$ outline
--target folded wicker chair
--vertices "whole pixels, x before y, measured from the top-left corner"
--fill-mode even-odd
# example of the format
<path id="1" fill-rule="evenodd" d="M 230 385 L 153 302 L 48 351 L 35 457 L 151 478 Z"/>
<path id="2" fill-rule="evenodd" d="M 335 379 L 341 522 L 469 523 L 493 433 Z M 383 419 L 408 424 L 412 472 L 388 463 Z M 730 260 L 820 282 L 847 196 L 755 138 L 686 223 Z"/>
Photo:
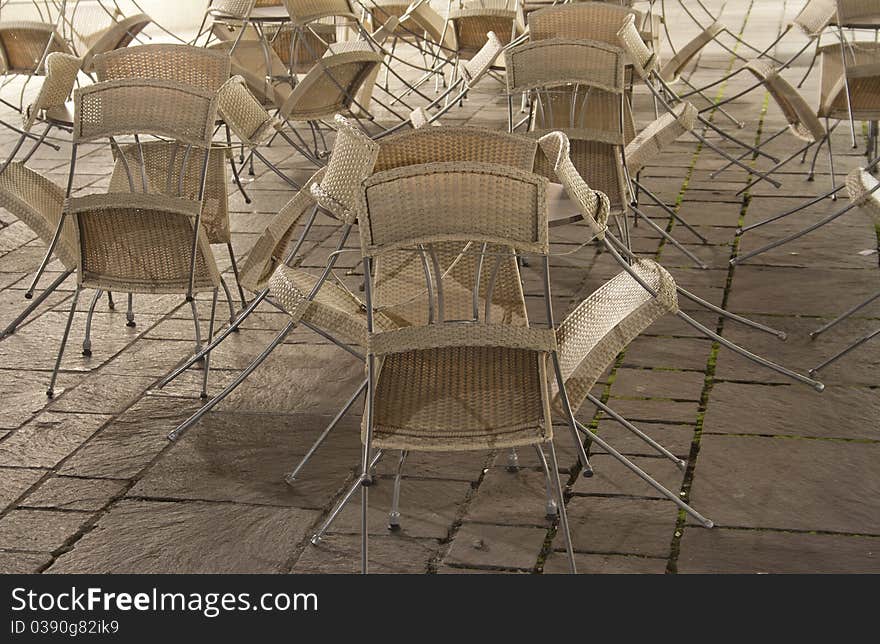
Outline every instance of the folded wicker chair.
<path id="1" fill-rule="evenodd" d="M 506 50 L 509 120 L 512 124 L 513 96 L 526 93 L 530 100 L 530 113 L 524 121 L 532 135 L 538 137 L 550 131 L 564 131 L 571 142 L 571 159 L 588 184 L 607 195 L 623 238 L 627 238 L 625 223 L 628 208 L 666 239 L 698 266 L 706 268 L 699 258 L 643 213 L 637 206 L 626 157 L 627 141 L 634 137 L 626 135 L 633 130 L 631 114 L 625 92 L 623 51 L 619 48 L 596 41 L 553 38 L 536 41 Z M 652 145 L 644 140 L 636 141 L 636 147 Z"/>
<path id="2" fill-rule="evenodd" d="M 132 293 L 181 293 L 190 303 L 196 329 L 196 351 L 201 349 L 199 321 L 194 294 L 208 290 L 214 291 L 208 338 L 212 337 L 218 292 L 222 282 L 201 223 L 203 191 L 216 112 L 217 101 L 215 93 L 174 82 L 138 79 L 127 79 L 99 83 L 76 91 L 73 142 L 65 208 L 41 268 L 41 273 L 58 244 L 69 217 L 75 220 L 79 235 L 77 286 L 47 394 L 52 397 L 80 291 L 84 288 L 96 288 L 95 302 L 103 290 L 129 292 L 129 313 Z M 184 159 L 191 158 L 193 150 L 201 150 L 203 158 L 195 200 L 183 197 L 183 187 L 174 195 L 134 191 L 116 192 L 72 198 L 71 194 L 79 146 L 107 140 L 118 151 L 117 137 L 134 135 L 135 145 L 139 148 L 141 188 L 148 184 L 140 136 L 145 135 L 170 139 L 182 145 Z M 206 355 L 201 392 L 206 395 L 209 359 Z M 123 162 L 130 188 L 136 184 L 131 167 Z"/>
<path id="3" fill-rule="evenodd" d="M 880 228 L 880 183 L 877 179 L 864 168 L 856 168 L 847 176 L 846 185 L 851 204 L 865 211 L 870 217 L 876 230 Z M 811 375 L 815 375 L 819 371 L 833 363 L 863 344 L 880 335 L 880 327 L 861 337 L 810 370 Z M 811 338 L 815 338 L 826 331 L 880 298 L 880 290 L 861 303 L 854 306 L 830 322 L 810 333 Z"/>
<path id="4" fill-rule="evenodd" d="M 71 28 L 75 53 L 82 58 L 82 71 L 87 74 L 94 74 L 94 59 L 98 55 L 129 46 L 152 21 L 148 15 L 141 13 L 125 17 L 112 16 L 99 2 L 90 7 L 91 11 L 84 16 L 85 10 L 84 3 L 78 3 L 71 18 Z"/>
<path id="5" fill-rule="evenodd" d="M 329 278 L 360 211 L 357 186 L 372 171 L 379 145 L 341 117 L 337 117 L 338 134 L 329 163 L 307 184 L 310 191 L 298 193 L 265 231 L 249 255 L 243 270 L 248 288 L 259 292 L 233 326 L 219 335 L 207 349 L 215 347 L 269 295 L 268 281 L 273 272 L 277 273 L 299 252 L 312 226 L 319 208 L 341 222 L 342 228 L 335 252 L 330 255 L 323 273 L 317 279 L 299 269 L 285 271 L 284 293 L 288 312 L 294 316 L 264 351 L 223 390 L 202 408 L 168 435 L 174 440 L 229 394 L 257 368 L 300 322 L 332 340 L 347 350 L 352 350 L 347 343 L 357 337 L 359 332 L 350 330 L 358 324 L 344 319 L 353 308 L 340 304 L 342 289 L 331 287 L 326 293 L 323 288 Z M 288 253 L 285 249 L 306 211 L 310 214 L 296 243 Z M 163 379 L 158 386 L 162 388 L 197 361 L 191 359 Z M 311 326 L 313 321 L 331 324 L 329 332 L 316 325 Z M 340 333 L 346 340 L 334 338 L 333 333 Z"/>
<path id="6" fill-rule="evenodd" d="M 548 357 L 555 359 L 556 343 L 552 323 L 545 329 L 477 318 L 467 323 L 447 321 L 443 311 L 443 280 L 425 264 L 424 290 L 428 310 L 437 310 L 436 316 L 418 325 L 385 332 L 374 324 L 375 309 L 373 265 L 387 255 L 397 255 L 401 251 L 428 254 L 435 258 L 435 246 L 451 242 L 497 248 L 495 255 L 516 258 L 512 251 L 534 252 L 546 259 L 549 248 L 543 179 L 498 165 L 438 163 L 400 168 L 375 174 L 365 182 L 365 207 L 360 228 L 364 263 L 368 332 L 367 362 L 368 390 L 362 437 L 364 445 L 360 480 L 362 492 L 362 569 L 367 573 L 367 512 L 369 472 L 374 449 L 446 451 L 503 448 L 524 445 L 547 445 L 571 568 L 574 573 L 574 560 L 553 442 L 547 379 Z M 479 300 L 482 274 L 478 272 L 476 284 L 468 285 Z M 549 282 L 544 296 L 549 303 Z"/>
<path id="7" fill-rule="evenodd" d="M 25 90 L 31 77 L 44 75 L 46 58 L 50 53 L 58 52 L 74 55 L 69 45 L 59 32 L 56 24 L 31 21 L 12 21 L 0 23 L 0 89 L 19 76 L 25 76 L 25 81 L 22 85 L 17 105 L 0 98 L 0 102 L 18 111 L 22 111 Z"/>

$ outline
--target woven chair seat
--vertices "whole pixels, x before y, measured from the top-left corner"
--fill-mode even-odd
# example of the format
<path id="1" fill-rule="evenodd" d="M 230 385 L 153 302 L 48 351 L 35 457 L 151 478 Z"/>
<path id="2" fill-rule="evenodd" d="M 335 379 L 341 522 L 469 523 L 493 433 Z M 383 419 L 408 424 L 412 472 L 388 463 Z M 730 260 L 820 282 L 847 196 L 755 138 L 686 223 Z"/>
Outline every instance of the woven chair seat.
<path id="1" fill-rule="evenodd" d="M 826 131 L 822 123 L 797 90 L 787 81 L 779 75 L 777 70 L 765 62 L 758 60 L 753 60 L 746 64 L 746 68 L 761 82 L 773 98 L 787 119 L 792 133 L 802 140 L 813 143 L 820 141 L 825 137 Z"/>
<path id="2" fill-rule="evenodd" d="M 0 206 L 14 215 L 25 224 L 49 247 L 61 218 L 65 195 L 64 189 L 35 171 L 18 162 L 12 162 L 0 176 Z M 65 222 L 55 253 L 66 269 L 72 270 L 76 269 L 79 253 L 79 247 L 75 225 L 68 217 Z"/>
<path id="3" fill-rule="evenodd" d="M 378 448 L 428 451 L 477 450 L 512 447 L 543 442 L 552 438 L 552 428 L 545 423 L 546 413 L 541 394 L 546 354 L 531 350 L 500 347 L 476 347 L 461 346 L 421 350 L 385 356 L 377 377 L 373 435 L 373 445 Z"/>
<path id="4" fill-rule="evenodd" d="M 67 198 L 65 205 L 68 216 L 75 217 L 81 240 L 78 280 L 81 287 L 121 292 L 152 294 L 185 294 L 190 292 L 190 264 L 195 222 L 200 206 L 199 202 L 158 194 L 130 193 L 106 193 Z M 204 231 L 200 227 L 198 231 L 192 293 L 211 291 L 221 286 L 220 274 Z"/>
<path id="5" fill-rule="evenodd" d="M 671 112 L 667 112 L 651 123 L 634 138 L 625 148 L 626 165 L 630 173 L 634 174 L 638 172 L 668 146 L 693 128 L 698 114 L 697 110 L 691 103 L 683 102 L 674 107 Z"/>
<path id="6" fill-rule="evenodd" d="M 43 59 L 44 53 L 60 52 L 74 55 L 69 46 L 58 33 L 53 24 L 31 21 L 0 22 L 0 74 L 42 75 L 44 71 Z"/>
<path id="7" fill-rule="evenodd" d="M 676 286 L 672 277 L 662 266 L 651 260 L 641 260 L 632 266 L 638 274 L 659 296 L 653 297 L 628 273 L 622 272 L 598 288 L 569 314 L 557 330 L 560 363 L 567 392 L 573 409 L 578 409 L 600 376 L 613 362 L 618 354 L 636 337 L 654 322 L 667 314 L 678 311 Z M 560 405 L 557 392 L 554 398 L 554 405 Z M 555 383 L 550 384 L 555 391 Z"/>
<path id="8" fill-rule="evenodd" d="M 856 120 L 876 121 L 880 119 L 880 43 L 868 42 L 853 42 L 846 45 L 847 65 L 846 73 L 853 115 Z M 848 119 L 846 86 L 840 44 L 820 47 L 820 94 L 818 116 L 839 119 Z"/>
<path id="9" fill-rule="evenodd" d="M 849 197 L 851 201 L 856 203 L 871 216 L 874 222 L 875 226 L 880 227 L 880 190 L 877 189 L 878 179 L 868 172 L 863 168 L 856 168 L 848 174 L 846 181 L 846 186 Z"/>

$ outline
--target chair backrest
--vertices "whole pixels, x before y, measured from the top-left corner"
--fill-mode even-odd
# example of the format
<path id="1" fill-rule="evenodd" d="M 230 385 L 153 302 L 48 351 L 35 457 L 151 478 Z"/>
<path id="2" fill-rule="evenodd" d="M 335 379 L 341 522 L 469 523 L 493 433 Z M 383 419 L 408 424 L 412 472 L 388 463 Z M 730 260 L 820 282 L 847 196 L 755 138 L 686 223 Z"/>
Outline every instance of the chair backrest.
<path id="1" fill-rule="evenodd" d="M 144 134 L 173 139 L 188 145 L 205 148 L 210 147 L 216 117 L 217 105 L 216 93 L 174 82 L 139 79 L 122 79 L 95 84 L 75 90 L 74 143 L 85 142 L 117 136 Z"/>
<path id="2" fill-rule="evenodd" d="M 229 18 L 242 20 L 249 18 L 256 4 L 256 0 L 211 0 L 206 10 L 206 14 L 216 18 Z"/>
<path id="3" fill-rule="evenodd" d="M 626 16 L 636 14 L 633 9 L 603 2 L 579 2 L 548 7 L 530 13 L 528 19 L 530 39 L 534 41 L 551 38 L 588 39 L 618 46 L 617 33 Z"/>
<path id="4" fill-rule="evenodd" d="M 368 320 L 367 354 L 371 365 L 379 359 L 378 377 L 371 379 L 373 404 L 365 422 L 372 420 L 375 444 L 405 449 L 473 449 L 545 441 L 551 432 L 546 357 L 556 348 L 555 331 L 548 326 L 529 325 L 522 317 L 505 312 L 525 309 L 516 253 L 535 252 L 548 271 L 546 179 L 510 167 L 481 163 L 433 163 L 392 169 L 372 175 L 364 184 L 366 212 L 359 226 L 364 260 L 365 298 Z M 376 316 L 396 319 L 381 296 L 380 283 L 385 281 L 401 308 L 410 310 L 404 326 L 388 329 L 375 324 Z M 497 290 L 508 286 L 507 306 L 498 307 Z M 549 308 L 549 280 L 545 280 L 544 296 Z M 411 295 L 408 301 L 400 301 L 403 288 Z M 450 299 L 463 306 L 447 306 Z"/>
<path id="5" fill-rule="evenodd" d="M 253 95 L 248 88 L 245 80 L 240 76 L 234 76 L 224 83 L 218 93 L 218 112 L 220 116 L 242 143 L 251 146 L 261 145 L 274 129 L 277 120 L 273 118 Z"/>
<path id="6" fill-rule="evenodd" d="M 23 129 L 29 131 L 42 110 L 63 106 L 70 97 L 80 68 L 81 60 L 73 55 L 58 52 L 50 53 L 46 60 L 46 76 L 34 101 L 25 109 L 23 121 Z"/>
<path id="7" fill-rule="evenodd" d="M 658 56 L 648 48 L 635 23 L 635 14 L 629 14 L 625 19 L 617 33 L 617 41 L 626 53 L 629 61 L 637 75 L 643 79 L 647 79 L 658 68 L 659 60 Z"/>
<path id="8" fill-rule="evenodd" d="M 382 140 L 375 168 L 376 172 L 407 166 L 438 162 L 483 163 L 493 163 L 532 172 L 538 144 L 533 138 L 505 133 L 500 131 L 471 127 L 456 127 L 446 126 L 407 131 Z"/>
<path id="9" fill-rule="evenodd" d="M 531 96 L 530 131 L 542 132 L 560 129 L 566 132 L 571 138 L 620 145 L 624 143 L 625 122 L 628 116 L 624 94 L 625 84 L 623 51 L 619 48 L 595 41 L 556 38 L 531 42 L 506 51 L 508 93 L 512 95 L 527 91 Z"/>
<path id="10" fill-rule="evenodd" d="M 357 15 L 348 0 L 283 0 L 283 3 L 289 14 L 293 23 L 300 26 L 323 18 L 336 17 L 351 19 L 356 19 Z"/>
<path id="11" fill-rule="evenodd" d="M 747 62 L 746 67 L 757 79 L 761 81 L 781 110 L 786 118 L 793 133 L 800 138 L 812 142 L 819 142 L 826 136 L 826 130 L 814 111 L 796 89 L 786 80 L 780 76 L 774 67 L 763 61 L 757 59 Z"/>
<path id="12" fill-rule="evenodd" d="M 870 26 L 880 25 L 880 5 L 870 0 L 835 0 L 832 4 L 836 5 L 836 23 L 845 27 Z"/>
<path id="13" fill-rule="evenodd" d="M 796 26 L 807 36 L 811 38 L 817 38 L 837 15 L 837 0 L 809 0 L 793 20 L 792 25 Z"/>
<path id="14" fill-rule="evenodd" d="M 417 33 L 421 29 L 434 43 L 451 51 L 458 50 L 458 43 L 455 33 L 455 29 L 447 25 L 447 20 L 431 6 L 429 2 L 425 1 L 416 5 L 410 12 L 408 20 L 402 24 L 407 28 Z"/>
<path id="15" fill-rule="evenodd" d="M 175 82 L 210 91 L 216 91 L 229 79 L 231 62 L 228 53 L 217 48 L 210 49 L 180 44 L 149 44 L 119 49 L 101 54 L 95 58 L 95 70 L 100 82 L 127 79 L 142 79 Z"/>
<path id="16" fill-rule="evenodd" d="M 194 235 L 198 234 L 193 275 L 193 293 L 215 289 L 221 285 L 220 276 L 204 230 L 195 228 L 200 208 L 200 202 L 157 194 L 131 193 L 107 193 L 67 199 L 65 213 L 76 218 L 80 250 L 78 281 L 80 286 L 120 292 L 167 294 L 190 293 L 190 268 Z"/>
<path id="17" fill-rule="evenodd" d="M 468 56 L 479 50 L 485 44 L 487 32 L 494 32 L 503 44 L 508 44 L 515 35 L 525 30 L 521 4 L 516 0 L 463 0 L 451 3 L 447 18 L 453 27 L 460 55 Z"/>
<path id="18" fill-rule="evenodd" d="M 0 74 L 41 75 L 44 70 L 44 54 L 55 52 L 71 53 L 68 46 L 52 24 L 37 22 L 15 21 L 0 24 Z"/>
<path id="19" fill-rule="evenodd" d="M 822 62 L 820 80 L 820 99 L 817 115 L 821 117 L 840 118 L 848 118 L 850 109 L 856 120 L 873 121 L 880 120 L 880 43 L 867 41 L 847 42 L 843 47 L 843 52 L 846 57 L 846 67 L 844 71 L 840 44 L 824 46 L 819 49 Z"/>
<path id="20" fill-rule="evenodd" d="M 373 172 L 380 149 L 379 144 L 341 115 L 334 116 L 337 132 L 329 161 L 320 180 L 311 186 L 311 194 L 324 209 L 346 223 L 353 224 L 363 213 L 364 208 L 361 182 Z"/>
<path id="21" fill-rule="evenodd" d="M 350 51 L 329 55 L 316 62 L 315 66 L 309 72 L 295 87 L 281 108 L 281 114 L 286 118 L 301 120 L 311 120 L 330 117 L 337 113 L 350 111 L 363 84 L 383 60 L 383 55 L 370 51 Z"/>

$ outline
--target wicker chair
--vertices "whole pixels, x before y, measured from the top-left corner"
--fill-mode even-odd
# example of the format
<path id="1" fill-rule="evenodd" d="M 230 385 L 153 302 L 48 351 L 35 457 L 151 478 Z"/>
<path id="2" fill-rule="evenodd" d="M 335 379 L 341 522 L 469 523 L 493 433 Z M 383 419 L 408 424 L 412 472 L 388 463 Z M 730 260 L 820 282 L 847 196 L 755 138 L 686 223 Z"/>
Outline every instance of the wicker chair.
<path id="1" fill-rule="evenodd" d="M 511 97 L 523 93 L 529 95 L 531 108 L 527 120 L 528 132 L 537 137 L 551 131 L 564 131 L 571 142 L 571 159 L 587 183 L 607 195 L 622 235 L 626 239 L 625 222 L 628 208 L 698 266 L 706 268 L 700 259 L 642 212 L 637 206 L 626 154 L 634 148 L 627 147 L 627 131 L 633 129 L 629 104 L 625 97 L 624 62 L 621 49 L 597 41 L 554 38 L 535 41 L 506 51 L 507 68 L 509 123 L 513 123 Z M 660 120 L 648 133 L 651 137 L 633 142 L 636 148 L 649 147 L 658 141 L 664 123 Z M 547 168 L 541 173 L 548 175 Z"/>
<path id="2" fill-rule="evenodd" d="M 365 208 L 360 226 L 369 337 L 367 359 L 368 389 L 362 436 L 364 446 L 360 481 L 362 492 L 362 568 L 367 573 L 367 496 L 372 450 L 437 451 L 506 448 L 524 445 L 547 445 L 571 569 L 575 567 L 553 440 L 549 393 L 547 388 L 548 358 L 556 361 L 554 328 L 540 328 L 478 318 L 466 324 L 447 321 L 444 312 L 444 280 L 426 265 L 423 291 L 427 300 L 422 307 L 438 313 L 420 324 L 385 332 L 373 322 L 382 305 L 373 283 L 378 281 L 382 257 L 399 255 L 400 251 L 431 254 L 436 269 L 436 247 L 454 242 L 463 245 L 475 242 L 495 251 L 488 257 L 516 259 L 513 251 L 534 252 L 546 260 L 549 248 L 543 178 L 499 165 L 438 163 L 398 168 L 375 174 L 365 182 Z M 476 283 L 468 285 L 478 299 L 492 300 L 492 285 L 483 286 L 482 279 L 490 279 L 477 271 Z"/>
<path id="3" fill-rule="evenodd" d="M 20 76 L 27 77 L 21 89 L 17 105 L 0 98 L 0 102 L 18 111 L 22 111 L 25 91 L 31 77 L 44 75 L 46 57 L 53 52 L 59 52 L 74 55 L 69 45 L 59 32 L 56 25 L 47 23 L 30 21 L 12 21 L 0 23 L 0 87 L 4 86 L 14 78 Z M 5 122 L 0 123 L 9 127 Z"/>
<path id="4" fill-rule="evenodd" d="M 339 254 L 331 254 L 322 275 L 317 278 L 298 268 L 285 268 L 305 242 L 319 209 L 341 222 L 342 228 L 336 250 L 340 252 L 349 236 L 359 211 L 357 186 L 372 171 L 379 145 L 341 117 L 337 117 L 338 134 L 329 163 L 307 183 L 308 191 L 300 191 L 279 214 L 262 235 L 248 256 L 243 271 L 246 287 L 258 293 L 233 326 L 221 333 L 207 349 L 215 347 L 270 294 L 269 279 L 273 274 L 279 275 L 283 285 L 283 304 L 292 318 L 265 350 L 222 391 L 197 412 L 168 435 L 174 440 L 229 394 L 257 368 L 299 323 L 315 330 L 350 351 L 349 342 L 362 341 L 366 335 L 356 327 L 364 328 L 362 310 L 352 294 L 335 286 L 325 289 Z M 197 361 L 192 358 L 163 379 L 158 386 L 162 388 Z M 289 252 L 285 250 L 306 212 L 310 214 L 297 241 Z M 351 316 L 356 311 L 361 311 L 360 322 L 357 315 Z"/>
<path id="5" fill-rule="evenodd" d="M 880 182 L 864 168 L 856 168 L 847 176 L 846 185 L 851 204 L 850 207 L 855 206 L 865 211 L 870 217 L 875 228 L 880 228 Z M 815 375 L 819 371 L 833 363 L 863 344 L 880 335 L 880 327 L 861 337 L 810 370 L 810 375 Z M 811 338 L 815 338 L 880 298 L 880 290 L 861 303 L 854 306 L 830 322 L 810 333 Z M 837 214 L 847 211 L 849 207 Z"/>
<path id="6" fill-rule="evenodd" d="M 447 18 L 454 32 L 458 58 L 465 60 L 472 58 L 485 44 L 487 32 L 493 32 L 504 45 L 508 44 L 525 30 L 525 23 L 519 0 L 449 0 Z"/>
<path id="7" fill-rule="evenodd" d="M 147 135 L 170 139 L 189 149 L 200 149 L 204 160 L 197 185 L 204 186 L 217 105 L 216 94 L 185 85 L 166 81 L 127 79 L 99 83 L 76 91 L 70 178 L 64 210 L 42 268 L 58 245 L 68 218 L 73 218 L 79 234 L 77 286 L 47 394 L 52 396 L 73 320 L 80 291 L 84 288 L 96 288 L 92 309 L 102 290 L 128 292 L 131 313 L 131 293 L 180 293 L 190 302 L 196 329 L 196 351 L 202 349 L 198 315 L 194 295 L 199 292 L 213 291 L 213 301 L 208 338 L 212 336 L 219 288 L 223 285 L 205 233 L 201 225 L 203 191 L 199 189 L 194 200 L 183 196 L 183 188 L 174 196 L 152 192 L 127 191 L 71 197 L 79 146 L 106 140 L 117 150 L 116 137 L 135 135 L 135 145 L 141 148 L 139 136 Z M 206 395 L 209 359 L 206 355 L 201 392 Z M 123 163 L 129 188 L 135 181 L 130 165 Z M 140 164 L 141 188 L 147 183 L 144 162 Z"/>

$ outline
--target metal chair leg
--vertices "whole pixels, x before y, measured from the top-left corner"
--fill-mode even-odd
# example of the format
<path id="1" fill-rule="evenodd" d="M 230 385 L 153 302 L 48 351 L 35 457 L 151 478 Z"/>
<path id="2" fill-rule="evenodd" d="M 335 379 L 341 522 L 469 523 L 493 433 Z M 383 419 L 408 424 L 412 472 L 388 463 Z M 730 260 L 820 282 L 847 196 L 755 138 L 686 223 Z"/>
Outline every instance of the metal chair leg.
<path id="1" fill-rule="evenodd" d="M 660 454 L 671 461 L 682 471 L 686 470 L 687 462 L 676 456 L 652 438 L 643 432 L 615 411 L 591 394 L 587 394 L 587 400 L 595 406 L 645 442 Z"/>
<path id="2" fill-rule="evenodd" d="M 517 452 L 515 448 L 511 448 L 508 452 L 508 455 L 506 469 L 509 472 L 513 473 L 519 471 L 519 460 Z"/>
<path id="3" fill-rule="evenodd" d="M 556 500 L 556 493 L 554 489 L 554 479 L 550 471 L 544 452 L 539 444 L 535 444 L 535 450 L 538 456 L 544 474 L 546 491 L 545 515 L 547 519 L 555 519 L 558 514 L 558 504 Z"/>
<path id="4" fill-rule="evenodd" d="M 31 300 L 28 306 L 0 333 L 0 340 L 1 340 L 14 333 L 21 324 L 74 272 L 72 271 L 65 271 L 51 284 L 38 295 L 37 298 Z"/>
<path id="5" fill-rule="evenodd" d="M 319 544 L 324 535 L 335 520 L 357 491 L 362 485 L 363 478 L 359 474 L 353 482 L 316 533 L 310 538 L 310 542 L 314 545 Z M 374 467 L 383 455 L 383 450 L 377 450 L 371 461 L 370 468 Z"/>
<path id="6" fill-rule="evenodd" d="M 582 475 L 585 477 L 593 477 L 593 471 L 583 444 L 577 432 L 575 418 L 569 402 L 564 380 L 559 362 L 558 355 L 554 351 L 551 355 L 558 387 L 560 400 L 566 414 L 566 421 L 570 429 L 575 446 L 582 469 Z"/>
<path id="7" fill-rule="evenodd" d="M 90 338 L 92 321 L 96 306 L 103 292 L 101 289 L 96 290 L 90 303 L 86 320 L 84 336 L 82 347 L 82 356 L 89 357 L 92 355 Z"/>
<path id="8" fill-rule="evenodd" d="M 80 287 L 77 286 L 74 293 L 67 321 L 51 377 L 50 383 L 47 389 L 46 394 L 48 398 L 52 399 L 55 393 L 54 389 L 65 349 L 69 336 L 73 321 L 80 292 Z"/>
<path id="9" fill-rule="evenodd" d="M 127 302 L 126 321 L 127 319 L 126 326 L 129 327 L 135 327 L 136 325 L 134 312 L 133 305 L 133 294 L 128 292 Z"/>
<path id="10" fill-rule="evenodd" d="M 213 335 L 215 323 L 219 289 L 215 287 L 213 294 L 211 311 L 207 338 L 209 343 Z M 207 399 L 207 390 L 210 367 L 210 351 L 205 356 L 203 364 L 203 368 L 202 385 L 200 395 L 202 399 Z"/>
<path id="11" fill-rule="evenodd" d="M 880 291 L 878 291 L 863 302 L 849 309 L 833 320 L 832 321 L 813 331 L 809 334 L 812 340 L 813 339 L 836 325 L 879 298 L 880 298 Z"/>
<path id="12" fill-rule="evenodd" d="M 644 221 L 672 245 L 695 263 L 700 269 L 708 269 L 709 267 L 690 251 L 684 247 L 673 237 L 666 231 L 654 222 L 637 208 L 632 207 L 633 212 Z"/>
<path id="13" fill-rule="evenodd" d="M 402 450 L 398 462 L 393 485 L 391 509 L 390 508 L 388 528 L 391 531 L 400 531 L 400 516 L 399 505 L 401 482 L 403 468 L 409 451 Z"/>
<path id="14" fill-rule="evenodd" d="M 550 459 L 549 465 L 554 478 L 559 513 L 560 527 L 563 533 L 567 555 L 569 562 L 570 574 L 576 574 L 577 572 L 569 523 L 566 510 L 562 485 L 559 475 L 559 471 L 556 453 L 552 439 L 548 444 Z"/>
<path id="15" fill-rule="evenodd" d="M 614 458 L 669 500 L 695 519 L 706 528 L 713 528 L 715 523 L 702 515 L 657 481 L 610 445 L 600 437 L 579 422 L 578 429 L 586 435 Z"/>
<path id="16" fill-rule="evenodd" d="M 210 400 L 206 404 L 170 433 L 167 438 L 174 442 L 185 431 L 200 420 L 204 415 L 224 399 L 233 391 L 257 368 L 264 362 L 275 348 L 280 345 L 295 326 L 293 322 L 289 322 L 269 345 L 225 388 L 216 396 Z"/>
<path id="17" fill-rule="evenodd" d="M 329 435 L 353 405 L 360 396 L 367 388 L 367 381 L 365 380 L 328 425 L 312 446 L 290 473 L 285 476 L 285 482 L 292 486 L 295 482 L 298 474 L 320 447 Z"/>
<path id="18" fill-rule="evenodd" d="M 880 328 L 879 328 L 863 336 L 845 348 L 809 371 L 811 375 L 815 374 L 819 371 L 841 358 L 859 346 L 869 341 L 880 334 Z"/>
<path id="19" fill-rule="evenodd" d="M 246 307 L 247 302 L 240 280 L 239 270 L 231 241 L 226 244 L 231 263 L 231 265 L 236 281 L 242 307 Z"/>

